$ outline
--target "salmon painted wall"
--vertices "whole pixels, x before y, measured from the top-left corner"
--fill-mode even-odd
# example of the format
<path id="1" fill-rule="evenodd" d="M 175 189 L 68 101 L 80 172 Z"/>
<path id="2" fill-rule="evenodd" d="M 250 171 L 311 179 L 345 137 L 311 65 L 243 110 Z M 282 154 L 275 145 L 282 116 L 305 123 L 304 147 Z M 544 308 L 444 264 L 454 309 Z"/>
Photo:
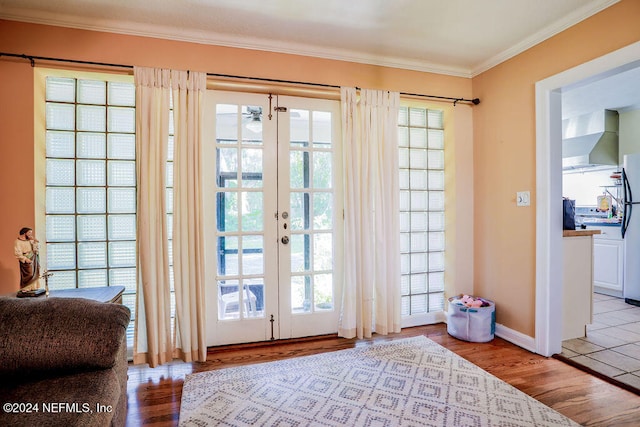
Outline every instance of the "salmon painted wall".
<path id="1" fill-rule="evenodd" d="M 536 183 L 535 86 L 536 82 L 633 43 L 640 40 L 640 0 L 624 0 L 511 59 L 473 78 L 473 96 L 481 98 L 483 102 L 474 109 L 474 185 L 475 195 L 474 278 L 474 292 L 496 301 L 497 322 L 528 336 L 535 336 L 535 252 L 536 226 L 535 213 Z M 531 190 L 532 207 L 516 207 L 516 191 Z"/>
<path id="2" fill-rule="evenodd" d="M 315 58 L 114 34 L 0 20 L 0 52 L 98 62 L 192 70 L 215 73 L 382 89 L 413 93 L 470 98 L 472 91 L 471 79 Z M 27 60 L 2 57 L 0 62 L 0 109 L 2 116 L 0 123 L 0 239 L 0 295 L 18 290 L 17 262 L 12 253 L 13 243 L 21 226 L 35 224 L 34 168 L 34 113 L 33 70 Z M 446 108 L 449 131 L 454 138 L 447 155 L 447 167 L 454 179 L 448 183 L 447 248 L 448 289 L 452 293 L 472 291 L 472 248 L 468 245 L 473 236 L 473 206 L 472 107 L 462 104 L 452 107 L 448 104 L 437 104 Z M 44 230 L 36 230 L 36 234 L 43 240 Z M 52 65 L 38 62 L 43 67 Z M 57 64 L 68 69 L 69 65 Z"/>

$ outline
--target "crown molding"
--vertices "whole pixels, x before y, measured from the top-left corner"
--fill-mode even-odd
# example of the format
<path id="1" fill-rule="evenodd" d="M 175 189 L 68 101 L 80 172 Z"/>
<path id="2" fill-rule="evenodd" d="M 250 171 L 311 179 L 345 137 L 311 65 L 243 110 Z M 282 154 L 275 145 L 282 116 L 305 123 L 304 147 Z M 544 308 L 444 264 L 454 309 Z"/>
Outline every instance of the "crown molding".
<path id="1" fill-rule="evenodd" d="M 552 37 L 607 8 L 619 2 L 621 0 L 610 0 L 604 3 L 600 2 L 592 2 L 574 11 L 570 14 L 558 20 L 519 43 L 504 51 L 473 67 L 470 74 L 474 77 L 512 58 L 538 44 Z"/>
<path id="2" fill-rule="evenodd" d="M 360 52 L 343 49 L 332 49 L 302 44 L 269 40 L 247 37 L 231 36 L 219 33 L 163 26 L 136 23 L 125 21 L 116 21 L 102 20 L 99 26 L 71 18 L 67 16 L 36 12 L 26 16 L 18 14 L 0 13 L 0 19 L 36 24 L 110 33 L 154 38 L 218 46 L 271 52 L 358 63 L 423 72 L 448 75 L 458 77 L 470 78 L 471 74 L 469 69 L 398 57 L 372 55 Z"/>
<path id="3" fill-rule="evenodd" d="M 570 14 L 508 49 L 473 67 L 467 68 L 434 63 L 428 61 L 399 57 L 374 55 L 352 50 L 327 48 L 290 42 L 284 42 L 248 37 L 234 36 L 213 32 L 116 20 L 103 20 L 96 24 L 62 14 L 38 11 L 25 12 L 18 10 L 0 12 L 0 19 L 45 25 L 119 34 L 163 39 L 210 45 L 288 54 L 386 67 L 466 78 L 472 78 L 515 56 L 620 1 L 621 0 L 611 0 L 604 2 L 594 0 Z"/>

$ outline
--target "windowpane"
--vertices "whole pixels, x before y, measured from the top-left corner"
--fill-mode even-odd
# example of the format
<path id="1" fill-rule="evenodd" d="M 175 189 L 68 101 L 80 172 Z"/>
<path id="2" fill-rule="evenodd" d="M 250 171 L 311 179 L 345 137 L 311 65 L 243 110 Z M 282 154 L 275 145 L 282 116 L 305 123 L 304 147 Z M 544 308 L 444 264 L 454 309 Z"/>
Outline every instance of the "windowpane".
<path id="1" fill-rule="evenodd" d="M 102 106 L 78 105 L 77 108 L 77 130 L 81 131 L 105 132 L 106 128 L 106 109 Z"/>
<path id="2" fill-rule="evenodd" d="M 75 160 L 47 159 L 46 166 L 46 184 L 54 186 L 73 186 L 75 183 Z"/>
<path id="3" fill-rule="evenodd" d="M 78 97 L 77 102 L 84 104 L 97 104 L 102 105 L 106 103 L 106 82 L 94 80 L 78 80 Z"/>
<path id="4" fill-rule="evenodd" d="M 82 242 L 78 244 L 78 267 L 82 269 L 91 268 L 103 268 L 107 267 L 106 242 L 96 242 L 86 243 Z"/>
<path id="5" fill-rule="evenodd" d="M 98 187 L 96 188 L 78 188 L 76 196 L 77 204 L 77 212 L 86 214 L 93 213 L 99 214 L 100 213 L 106 213 L 105 189 Z"/>
<path id="6" fill-rule="evenodd" d="M 108 157 L 112 159 L 126 159 L 131 160 L 135 159 L 135 135 L 127 134 L 116 134 L 110 133 L 108 136 Z"/>
<path id="7" fill-rule="evenodd" d="M 136 236 L 136 215 L 109 215 L 108 220 L 108 238 L 111 240 L 135 240 Z"/>
<path id="8" fill-rule="evenodd" d="M 130 189 L 128 188 L 108 188 L 108 201 L 109 213 L 135 213 L 136 209 L 136 192 L 135 188 Z"/>
<path id="9" fill-rule="evenodd" d="M 109 267 L 136 267 L 136 245 L 134 241 L 126 241 L 122 242 L 118 241 L 109 243 Z"/>
<path id="10" fill-rule="evenodd" d="M 77 185 L 82 186 L 102 186 L 106 185 L 106 166 L 104 160 L 77 160 Z"/>
<path id="11" fill-rule="evenodd" d="M 73 158 L 75 155 L 75 136 L 74 132 L 46 131 L 46 153 L 47 157 L 68 158 Z"/>
<path id="12" fill-rule="evenodd" d="M 70 187 L 61 188 L 51 187 L 46 188 L 46 213 L 51 214 L 71 214 L 75 213 L 75 199 L 74 188 Z"/>
<path id="13" fill-rule="evenodd" d="M 135 87 L 133 83 L 121 82 L 109 82 L 99 79 L 77 79 L 65 77 L 47 77 L 45 113 L 46 127 L 46 175 L 45 179 L 46 267 L 53 274 L 49 279 L 49 288 L 54 289 L 116 285 L 126 286 L 123 301 L 132 311 L 132 322 L 127 330 L 128 343 L 131 344 L 133 321 L 135 317 L 136 267 L 136 200 Z"/>
<path id="14" fill-rule="evenodd" d="M 426 127 L 427 123 L 427 110 L 422 108 L 409 108 L 409 122 L 410 126 L 415 127 Z"/>
<path id="15" fill-rule="evenodd" d="M 136 186 L 136 178 L 135 161 L 108 161 L 108 180 L 107 182 L 109 186 Z"/>
<path id="16" fill-rule="evenodd" d="M 111 105 L 128 106 L 135 107 L 135 85 L 130 83 L 118 82 L 108 82 L 108 103 Z"/>
<path id="17" fill-rule="evenodd" d="M 75 217 L 71 215 L 48 215 L 46 218 L 46 240 L 50 242 L 67 242 L 75 240 Z"/>
<path id="18" fill-rule="evenodd" d="M 69 102 L 74 102 L 75 98 L 75 79 L 71 78 L 48 77 L 46 85 L 46 101 Z"/>
<path id="19" fill-rule="evenodd" d="M 401 285 L 401 307 L 402 317 L 444 310 L 444 256 L 445 244 L 444 221 L 445 181 L 443 116 L 442 111 L 413 107 L 401 107 L 398 118 L 399 154 L 400 215 Z"/>
<path id="20" fill-rule="evenodd" d="M 108 285 L 108 274 L 106 269 L 93 269 L 91 270 L 80 270 L 78 273 L 78 277 L 81 287 L 99 287 Z"/>
<path id="21" fill-rule="evenodd" d="M 109 270 L 109 286 L 125 286 L 126 289 L 125 292 L 132 292 L 132 293 L 136 291 L 136 268 L 115 268 Z"/>
<path id="22" fill-rule="evenodd" d="M 75 248 L 75 244 L 71 243 L 61 243 L 59 244 L 47 244 L 47 267 L 50 269 L 75 269 L 76 265 L 75 263 L 76 257 Z"/>
<path id="23" fill-rule="evenodd" d="M 108 107 L 108 132 L 132 133 L 135 132 L 135 108 L 115 107 Z"/>
<path id="24" fill-rule="evenodd" d="M 82 158 L 86 158 L 101 159 L 105 158 L 106 150 L 105 133 L 97 133 L 79 132 L 77 135 L 77 157 Z"/>
<path id="25" fill-rule="evenodd" d="M 106 219 L 105 215 L 79 215 L 77 218 L 78 240 L 81 241 L 91 241 L 106 240 L 107 235 L 106 230 Z"/>
<path id="26" fill-rule="evenodd" d="M 66 104 L 46 103 L 46 116 L 47 128 L 51 130 L 68 130 L 72 131 L 75 130 L 75 117 L 74 106 Z"/>

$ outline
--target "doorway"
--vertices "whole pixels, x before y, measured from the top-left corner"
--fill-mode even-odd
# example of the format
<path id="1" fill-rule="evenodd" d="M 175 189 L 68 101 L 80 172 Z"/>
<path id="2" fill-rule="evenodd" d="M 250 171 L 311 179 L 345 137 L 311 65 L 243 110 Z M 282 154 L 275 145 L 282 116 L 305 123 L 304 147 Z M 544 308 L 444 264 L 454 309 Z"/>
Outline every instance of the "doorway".
<path id="1" fill-rule="evenodd" d="M 207 226 L 207 314 L 208 346 L 291 338 L 336 333 L 340 308 L 342 268 L 342 201 L 340 107 L 337 101 L 270 95 L 215 91 L 206 93 L 205 159 L 211 159 L 205 171 Z"/>
<path id="2" fill-rule="evenodd" d="M 640 42 L 626 47 L 536 83 L 536 163 L 537 167 L 536 186 L 536 317 L 535 340 L 536 352 L 545 356 L 550 356 L 561 352 L 561 328 L 552 327 L 562 323 L 562 300 L 556 296 L 562 289 L 562 217 L 554 213 L 561 212 L 562 188 L 561 152 L 562 118 L 561 94 L 563 89 L 601 79 L 638 66 L 640 61 Z"/>

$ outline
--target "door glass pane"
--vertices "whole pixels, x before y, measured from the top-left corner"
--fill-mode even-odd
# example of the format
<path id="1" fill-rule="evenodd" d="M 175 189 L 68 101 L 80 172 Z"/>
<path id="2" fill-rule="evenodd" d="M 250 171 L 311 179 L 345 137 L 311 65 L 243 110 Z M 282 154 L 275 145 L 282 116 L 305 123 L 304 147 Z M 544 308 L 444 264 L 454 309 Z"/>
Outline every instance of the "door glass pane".
<path id="1" fill-rule="evenodd" d="M 290 133 L 291 137 L 289 161 L 290 165 L 290 222 L 292 235 L 290 247 L 291 253 L 291 271 L 294 276 L 291 280 L 292 304 L 292 313 L 305 313 L 333 309 L 333 246 L 334 242 L 332 230 L 334 222 L 333 195 L 333 146 L 331 124 L 335 118 L 328 112 L 292 109 L 291 115 Z M 311 147 L 306 141 L 313 140 Z M 294 275 L 302 272 L 309 273 L 302 275 Z"/>
<path id="2" fill-rule="evenodd" d="M 242 255 L 242 273 L 246 275 L 264 274 L 263 244 L 263 237 L 259 235 L 254 236 L 243 236 Z"/>
<path id="3" fill-rule="evenodd" d="M 328 192 L 326 193 L 314 193 L 313 198 L 313 228 L 316 230 L 328 230 L 332 228 L 333 220 L 333 194 Z"/>
<path id="4" fill-rule="evenodd" d="M 330 148 L 332 141 L 332 117 L 330 112 L 325 112 L 315 111 L 313 114 L 313 143 L 314 147 L 325 148 Z"/>
<path id="5" fill-rule="evenodd" d="M 314 188 L 319 189 L 332 188 L 332 164 L 331 157 L 332 153 L 328 152 L 315 152 L 313 158 L 314 165 L 313 168 L 313 180 Z"/>
<path id="6" fill-rule="evenodd" d="M 290 237 L 291 259 L 291 272 L 300 272 L 305 271 L 305 266 L 309 264 L 308 255 L 308 235 L 299 234 L 295 234 Z"/>
<path id="7" fill-rule="evenodd" d="M 291 146 L 300 147 L 305 147 L 309 145 L 310 137 L 310 131 L 309 110 L 291 109 L 290 112 L 290 130 Z"/>
<path id="8" fill-rule="evenodd" d="M 303 188 L 309 188 L 309 152 L 305 151 L 290 151 L 290 184 L 292 189 Z"/>
<path id="9" fill-rule="evenodd" d="M 242 149 L 242 171 L 243 187 L 258 188 L 262 187 L 262 176 L 263 162 L 262 157 L 263 149 Z"/>
<path id="10" fill-rule="evenodd" d="M 262 144 L 262 133 L 263 129 L 262 116 L 262 107 L 258 106 L 242 106 L 242 139 L 244 144 Z"/>
<path id="11" fill-rule="evenodd" d="M 291 192 L 290 197 L 290 227 L 292 231 L 309 229 L 310 225 L 310 220 L 309 216 L 310 212 L 310 193 Z"/>
<path id="12" fill-rule="evenodd" d="M 238 253 L 239 249 L 237 236 L 220 236 L 218 239 L 218 252 L 219 256 L 218 263 L 218 274 L 222 276 L 236 276 L 239 272 L 239 258 Z"/>
<path id="13" fill-rule="evenodd" d="M 264 214 L 263 201 L 263 192 L 242 192 L 242 231 L 263 231 L 263 218 Z"/>
<path id="14" fill-rule="evenodd" d="M 264 235 L 264 208 L 263 177 L 262 118 L 262 107 L 227 104 L 216 104 L 216 184 L 217 188 L 216 209 L 218 237 L 217 242 L 218 318 L 222 320 L 235 320 L 264 316 Z M 233 191 L 219 191 L 226 189 Z"/>
<path id="15" fill-rule="evenodd" d="M 238 231 L 238 192 L 219 192 L 217 198 L 218 231 Z"/>
<path id="16" fill-rule="evenodd" d="M 218 143 L 224 144 L 229 143 L 237 143 L 238 129 L 237 130 L 238 122 L 238 113 L 239 109 L 238 105 L 220 104 L 216 104 L 216 136 Z"/>
<path id="17" fill-rule="evenodd" d="M 331 269 L 333 259 L 332 246 L 332 233 L 316 233 L 313 240 L 314 246 L 314 258 L 313 269 L 316 271 L 323 271 Z"/>
<path id="18" fill-rule="evenodd" d="M 316 310 L 329 310 L 333 309 L 333 274 L 318 274 L 314 276 L 314 302 Z"/>
<path id="19" fill-rule="evenodd" d="M 306 276 L 293 276 L 291 279 L 291 305 L 292 313 L 305 313 L 311 311 L 311 276 L 304 275 Z"/>

